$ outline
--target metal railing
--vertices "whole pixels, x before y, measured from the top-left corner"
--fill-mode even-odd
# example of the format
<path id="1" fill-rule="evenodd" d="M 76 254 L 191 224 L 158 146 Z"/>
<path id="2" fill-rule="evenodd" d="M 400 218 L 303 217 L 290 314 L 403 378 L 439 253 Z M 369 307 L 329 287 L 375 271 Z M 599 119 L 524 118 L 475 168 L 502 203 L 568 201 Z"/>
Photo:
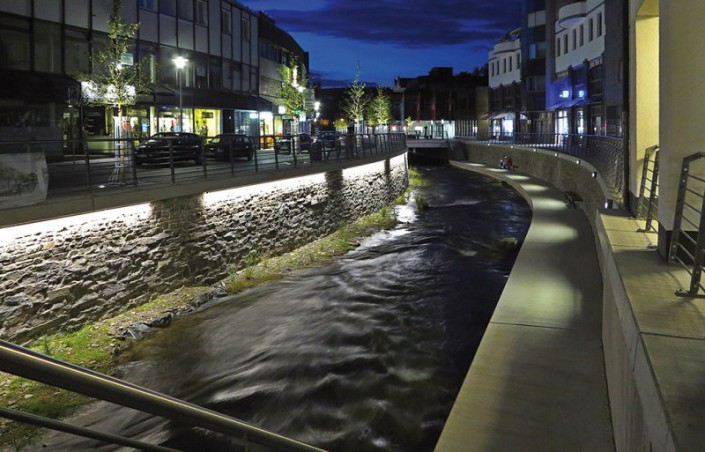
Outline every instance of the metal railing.
<path id="1" fill-rule="evenodd" d="M 675 295 L 701 298 L 705 296 L 699 293 L 703 287 L 701 279 L 705 254 L 705 178 L 694 173 L 705 174 L 705 165 L 695 169 L 694 163 L 705 163 L 705 153 L 699 152 L 684 158 L 680 175 L 677 201 L 675 208 L 673 230 L 669 250 L 668 261 L 680 264 L 689 273 L 691 277 L 688 291 L 678 290 Z"/>
<path id="2" fill-rule="evenodd" d="M 657 231 L 653 226 L 653 220 L 658 218 L 658 195 L 659 161 L 659 145 L 654 145 L 645 150 L 640 187 L 636 216 L 641 219 L 645 219 L 645 226 L 639 232 Z"/>
<path id="3" fill-rule="evenodd" d="M 246 450 L 252 445 L 259 445 L 282 451 L 323 451 L 318 448 L 246 423 L 220 413 L 108 376 L 43 355 L 16 345 L 0 340 L 0 371 L 16 375 L 70 391 L 138 410 L 145 413 L 230 436 Z M 74 426 L 58 421 L 37 416 L 20 411 L 3 408 L 0 411 L 0 416 L 109 443 L 133 447 L 143 450 L 174 450 L 155 445 L 149 444 L 116 435 Z"/>
<path id="4" fill-rule="evenodd" d="M 478 137 L 472 138 L 480 142 L 507 145 L 518 145 L 552 150 L 563 154 L 567 154 L 590 163 L 595 167 L 602 177 L 616 202 L 621 203 L 626 195 L 624 151 L 624 139 L 617 137 L 590 135 L 579 135 L 548 133 L 529 133 L 520 132 L 516 133 L 492 135 L 485 137 Z"/>
<path id="5" fill-rule="evenodd" d="M 0 142 L 0 161 L 19 161 L 17 168 L 10 170 L 8 164 L 2 169 L 13 174 L 0 176 L 0 202 L 3 196 L 19 196 L 35 190 L 42 182 L 48 195 L 101 191 L 126 187 L 172 184 L 206 179 L 225 178 L 248 174 L 288 170 L 308 165 L 323 164 L 330 161 L 354 160 L 403 150 L 406 146 L 406 136 L 402 133 L 384 134 L 365 134 L 337 135 L 333 145 L 325 145 L 316 141 L 304 144 L 301 136 L 293 137 L 293 152 L 280 152 L 275 145 L 282 137 L 267 136 L 253 139 L 256 148 L 252 159 L 242 158 L 230 149 L 225 159 L 214 159 L 202 153 L 198 156 L 185 154 L 177 140 L 169 138 L 160 158 L 152 161 L 135 161 L 135 148 L 141 141 L 132 139 L 100 139 L 18 142 Z"/>

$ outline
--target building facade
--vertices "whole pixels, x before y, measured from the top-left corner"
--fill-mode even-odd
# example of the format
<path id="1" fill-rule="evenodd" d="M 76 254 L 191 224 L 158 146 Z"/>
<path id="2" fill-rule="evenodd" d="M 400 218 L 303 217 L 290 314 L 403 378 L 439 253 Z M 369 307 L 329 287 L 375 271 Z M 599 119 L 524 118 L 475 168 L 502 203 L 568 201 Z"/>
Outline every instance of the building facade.
<path id="1" fill-rule="evenodd" d="M 494 136 L 510 136 L 515 132 L 535 134 L 566 134 L 624 136 L 626 119 L 625 109 L 625 82 L 623 74 L 625 57 L 624 38 L 624 2 L 599 0 L 527 0 L 524 4 L 522 28 L 508 33 L 495 45 L 488 58 L 490 73 L 490 129 Z"/>
<path id="2" fill-rule="evenodd" d="M 508 137 L 513 136 L 514 132 L 519 130 L 518 124 L 522 117 L 521 111 L 523 110 L 522 99 L 523 94 L 521 72 L 522 63 L 521 50 L 520 29 L 516 29 L 506 35 L 499 40 L 489 54 L 488 63 L 490 107 L 491 114 L 489 115 L 490 137 Z"/>
<path id="3" fill-rule="evenodd" d="M 279 94 L 283 82 L 280 71 L 282 65 L 290 67 L 296 65 L 301 80 L 308 78 L 309 68 L 309 56 L 289 34 L 276 26 L 274 20 L 260 11 L 259 16 L 259 41 L 260 97 L 270 104 L 270 108 L 261 110 L 259 114 L 260 128 L 260 136 L 268 137 L 292 133 L 293 115 L 279 107 L 283 104 Z M 314 102 L 312 90 L 306 87 L 308 109 L 313 109 Z M 310 124 L 305 120 L 298 123 L 300 130 L 296 132 L 310 132 Z M 266 138 L 262 143 L 271 144 L 271 139 Z"/>
<path id="4" fill-rule="evenodd" d="M 128 23 L 140 23 L 134 44 L 121 61 L 125 64 L 139 64 L 143 76 L 149 81 L 150 89 L 137 96 L 135 104 L 123 111 L 123 125 L 129 125 L 130 131 L 139 138 L 161 131 L 176 130 L 181 124 L 184 131 L 210 136 L 223 132 L 236 132 L 256 136 L 260 134 L 262 116 L 272 115 L 275 106 L 269 99 L 260 97 L 260 56 L 263 50 L 259 41 L 259 15 L 232 0 L 124 0 L 119 15 Z M 113 8 L 112 0 L 15 0 L 0 2 L 0 126 L 2 140 L 56 139 L 113 137 L 117 116 L 113 108 L 86 105 L 78 81 L 81 75 L 97 71 L 91 56 L 107 42 L 107 24 Z M 186 58 L 186 65 L 180 69 L 173 63 L 176 57 Z M 300 47 L 291 39 L 288 44 L 300 53 Z"/>
<path id="5" fill-rule="evenodd" d="M 488 94 L 484 89 L 487 85 L 487 74 L 481 70 L 471 73 L 454 74 L 452 67 L 434 67 L 425 75 L 414 78 L 398 78 L 394 80 L 393 95 L 393 118 L 403 124 L 412 120 L 412 129 L 415 134 L 421 136 L 440 138 L 457 135 L 455 130 L 450 130 L 451 127 L 460 127 L 464 130 L 457 133 L 469 136 L 476 135 L 482 118 L 486 115 L 486 110 L 477 109 L 486 105 L 482 98 Z"/>

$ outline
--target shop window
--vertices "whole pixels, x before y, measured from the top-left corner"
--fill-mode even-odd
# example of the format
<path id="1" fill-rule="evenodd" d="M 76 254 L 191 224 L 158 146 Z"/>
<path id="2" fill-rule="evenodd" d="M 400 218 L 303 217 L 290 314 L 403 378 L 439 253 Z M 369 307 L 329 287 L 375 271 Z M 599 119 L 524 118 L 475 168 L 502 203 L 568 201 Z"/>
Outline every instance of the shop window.
<path id="1" fill-rule="evenodd" d="M 61 73 L 61 68 L 62 52 L 60 26 L 54 23 L 41 21 L 36 21 L 34 40 L 34 65 L 36 71 L 43 72 Z"/>
<path id="2" fill-rule="evenodd" d="M 221 15 L 222 33 L 226 35 L 232 35 L 232 28 L 231 11 L 227 9 L 221 9 Z"/>
<path id="3" fill-rule="evenodd" d="M 0 17 L 0 68 L 26 70 L 31 70 L 30 44 L 29 23 L 26 19 L 6 17 Z"/>
<path id="4" fill-rule="evenodd" d="M 196 23 L 199 25 L 208 26 L 208 6 L 207 1 L 203 0 L 196 0 Z"/>
<path id="5" fill-rule="evenodd" d="M 178 14 L 179 18 L 190 21 L 193 21 L 193 0 L 178 0 Z"/>

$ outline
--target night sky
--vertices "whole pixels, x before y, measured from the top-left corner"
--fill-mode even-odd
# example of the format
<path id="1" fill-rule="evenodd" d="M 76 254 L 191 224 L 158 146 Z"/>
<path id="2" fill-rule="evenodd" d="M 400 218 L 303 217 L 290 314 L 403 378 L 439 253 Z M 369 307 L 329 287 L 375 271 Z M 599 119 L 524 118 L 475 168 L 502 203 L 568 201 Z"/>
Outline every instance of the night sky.
<path id="1" fill-rule="evenodd" d="M 469 71 L 486 63 L 488 52 L 499 38 L 520 25 L 521 0 L 238 0 L 254 11 L 263 11 L 275 20 L 278 26 L 289 33 L 310 55 L 311 79 L 320 79 L 323 86 L 346 86 L 354 79 L 358 62 L 360 66 L 360 79 L 369 84 L 379 84 L 392 87 L 395 77 L 414 77 L 427 74 L 433 66 L 452 66 L 456 72 Z"/>

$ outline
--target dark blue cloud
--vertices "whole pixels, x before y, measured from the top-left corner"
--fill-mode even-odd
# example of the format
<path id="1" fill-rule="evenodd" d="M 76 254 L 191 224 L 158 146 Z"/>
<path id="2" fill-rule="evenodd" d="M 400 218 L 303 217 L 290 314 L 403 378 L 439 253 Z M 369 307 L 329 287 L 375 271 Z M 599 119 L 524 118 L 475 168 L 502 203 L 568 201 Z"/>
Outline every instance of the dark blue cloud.
<path id="1" fill-rule="evenodd" d="M 288 0 L 239 0 L 253 11 L 263 11 L 275 20 L 278 26 L 291 34 L 311 55 L 311 69 L 319 74 L 325 85 L 329 85 L 331 80 L 353 80 L 358 63 L 362 68 L 361 78 L 390 86 L 396 76 L 414 77 L 425 74 L 434 66 L 453 66 L 457 72 L 471 70 L 486 63 L 488 53 L 499 38 L 520 25 L 521 0 L 302 0 L 295 2 Z"/>
<path id="2" fill-rule="evenodd" d="M 270 2 L 251 0 L 243 3 L 253 9 L 261 9 L 277 21 L 277 25 L 290 32 L 305 32 L 360 41 L 391 44 L 411 48 L 425 48 L 431 46 L 493 41 L 519 25 L 520 0 L 402 0 L 348 0 L 324 2 L 318 9 L 300 9 L 295 2 L 289 2 L 289 9 L 278 6 L 271 9 L 262 9 Z"/>

